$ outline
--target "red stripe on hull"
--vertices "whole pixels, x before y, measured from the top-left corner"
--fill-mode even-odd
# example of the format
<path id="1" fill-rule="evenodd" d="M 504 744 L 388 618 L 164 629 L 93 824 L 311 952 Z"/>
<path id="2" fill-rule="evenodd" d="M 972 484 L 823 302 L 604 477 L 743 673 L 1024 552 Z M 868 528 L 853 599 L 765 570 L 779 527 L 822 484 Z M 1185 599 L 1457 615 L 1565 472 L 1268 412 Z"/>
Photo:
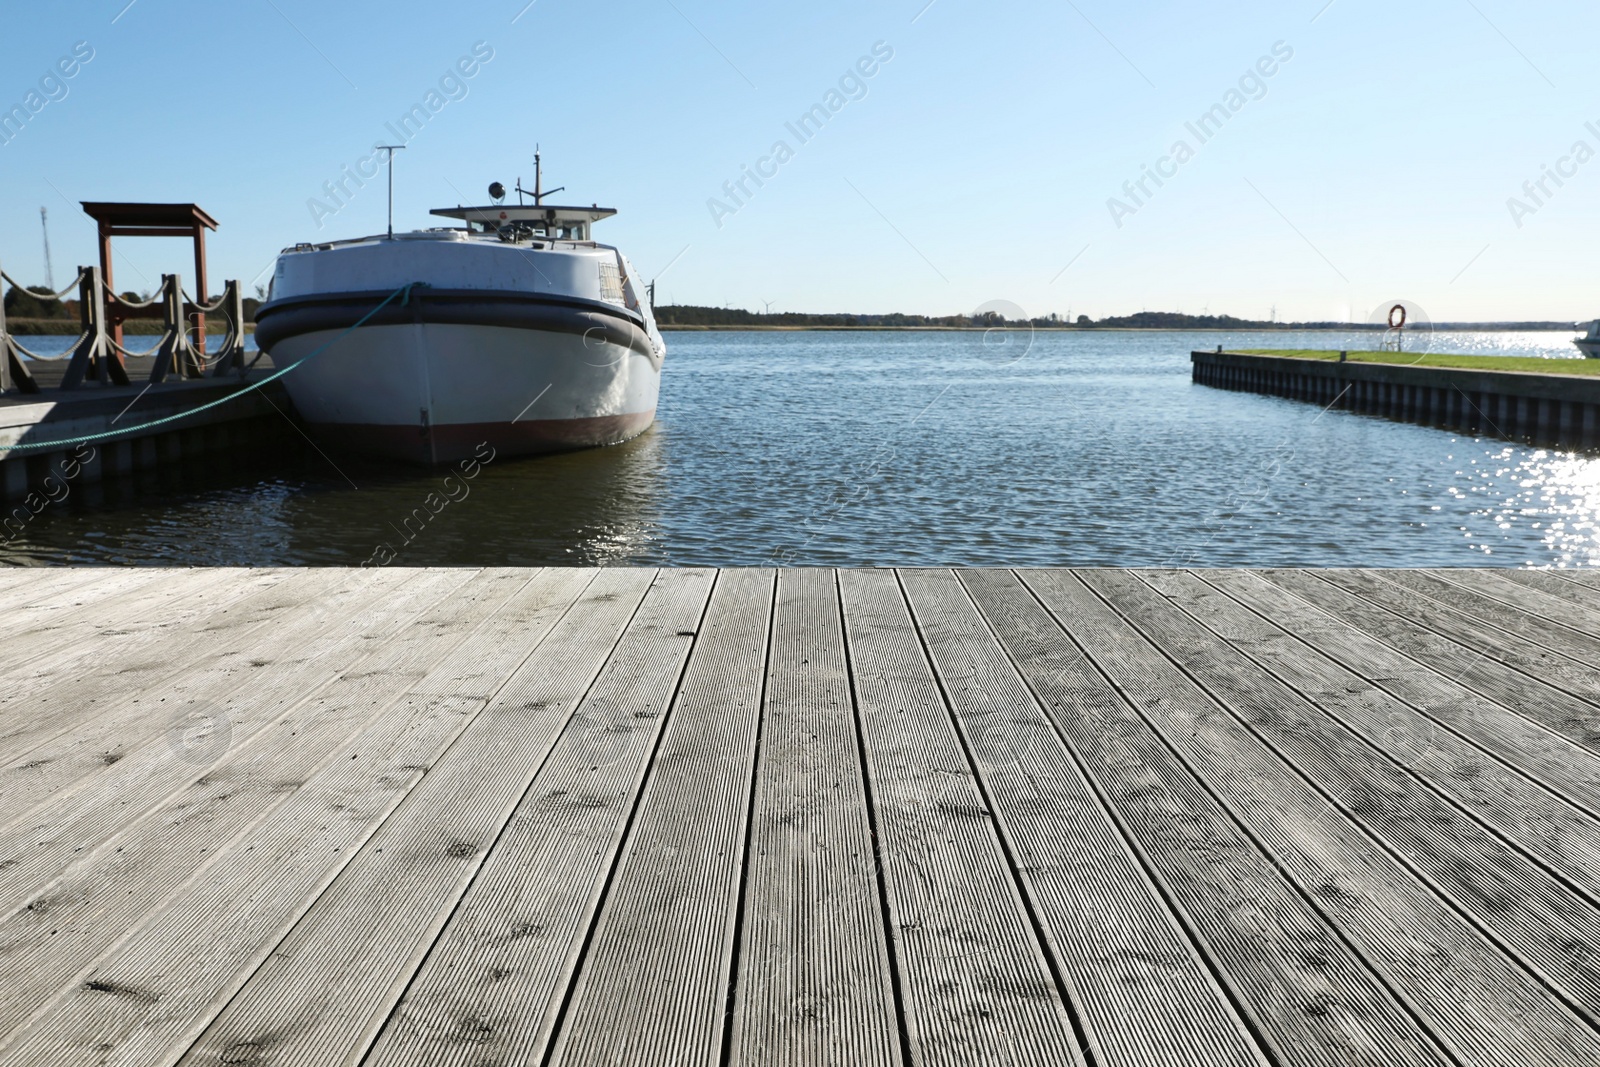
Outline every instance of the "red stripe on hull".
<path id="1" fill-rule="evenodd" d="M 622 443 L 641 433 L 654 422 L 654 411 L 588 418 L 466 424 L 448 424 L 429 427 L 376 424 L 311 424 L 312 435 L 338 449 L 375 457 L 424 464 L 444 464 L 472 457 L 485 442 L 493 449 L 497 458 L 553 453 Z"/>

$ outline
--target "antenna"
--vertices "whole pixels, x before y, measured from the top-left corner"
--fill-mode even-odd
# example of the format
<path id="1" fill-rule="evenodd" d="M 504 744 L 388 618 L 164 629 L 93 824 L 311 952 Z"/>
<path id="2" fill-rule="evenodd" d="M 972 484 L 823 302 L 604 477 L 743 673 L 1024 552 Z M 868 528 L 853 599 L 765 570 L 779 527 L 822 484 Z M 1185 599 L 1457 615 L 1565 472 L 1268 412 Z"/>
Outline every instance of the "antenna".
<path id="1" fill-rule="evenodd" d="M 374 147 L 387 152 L 386 161 L 388 172 L 388 239 L 392 240 L 394 235 L 393 220 L 394 173 L 393 158 L 393 151 L 406 149 L 406 145 L 378 145 Z"/>
<path id="2" fill-rule="evenodd" d="M 53 292 L 54 290 L 53 272 L 47 220 L 47 209 L 42 205 L 40 211 L 43 234 L 45 281 L 48 288 Z"/>
<path id="3" fill-rule="evenodd" d="M 519 195 L 519 205 L 521 201 L 521 196 L 525 194 L 535 196 L 535 206 L 541 206 L 543 195 L 550 195 L 564 190 L 565 186 L 555 188 L 547 192 L 542 190 L 542 161 L 540 152 L 536 143 L 535 163 L 536 167 L 535 189 L 531 192 L 521 187 L 519 177 L 516 190 Z"/>

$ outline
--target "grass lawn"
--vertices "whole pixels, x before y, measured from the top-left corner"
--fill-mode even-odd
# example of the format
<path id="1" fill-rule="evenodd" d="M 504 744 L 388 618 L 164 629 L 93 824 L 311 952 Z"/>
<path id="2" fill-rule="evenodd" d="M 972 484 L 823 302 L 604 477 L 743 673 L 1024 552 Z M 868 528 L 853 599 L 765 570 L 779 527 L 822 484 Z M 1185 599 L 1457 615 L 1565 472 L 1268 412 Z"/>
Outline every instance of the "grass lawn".
<path id="1" fill-rule="evenodd" d="M 1575 358 L 1571 359 L 1552 359 L 1533 357 L 1476 356 L 1438 353 L 1419 354 L 1400 352 L 1349 351 L 1349 362 L 1374 363 L 1496 371 L 1506 371 L 1569 375 L 1600 376 L 1600 359 Z M 1338 361 L 1339 351 L 1317 350 L 1238 350 L 1242 354 Z"/>

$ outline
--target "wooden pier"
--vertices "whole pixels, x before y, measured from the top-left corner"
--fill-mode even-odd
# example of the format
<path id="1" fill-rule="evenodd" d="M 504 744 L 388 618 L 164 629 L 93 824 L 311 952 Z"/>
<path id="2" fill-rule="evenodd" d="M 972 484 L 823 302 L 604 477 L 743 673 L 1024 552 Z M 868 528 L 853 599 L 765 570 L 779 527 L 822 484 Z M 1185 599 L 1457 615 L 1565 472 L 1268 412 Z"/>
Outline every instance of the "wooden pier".
<path id="1" fill-rule="evenodd" d="M 98 223 L 101 264 L 81 267 L 64 291 L 33 295 L 51 306 L 76 291 L 80 333 L 61 357 L 32 352 L 8 329 L 4 304 L 0 301 L 0 506 L 0 536 L 17 529 L 51 502 L 66 498 L 75 484 L 92 484 L 206 453 L 270 446 L 299 431 L 289 419 L 293 409 L 277 383 L 232 402 L 209 406 L 252 384 L 246 348 L 248 325 L 240 282 L 230 279 L 215 302 L 207 303 L 205 232 L 217 228 L 217 221 L 194 204 L 84 202 L 85 212 Z M 112 281 L 112 240 L 116 236 L 183 237 L 193 242 L 197 297 L 190 297 L 179 274 L 163 274 L 159 294 L 143 302 L 116 291 Z M 131 353 L 123 344 L 123 325 L 130 318 L 160 319 L 162 328 L 148 354 Z M 217 315 L 226 328 L 214 352 L 206 340 L 207 315 Z M 0 295 L 31 291 L 0 269 Z M 252 376 L 257 383 L 269 373 L 271 363 Z"/>
<path id="2" fill-rule="evenodd" d="M 146 470 L 228 452 L 247 453 L 298 447 L 303 438 L 286 392 L 276 381 L 205 411 L 197 410 L 245 389 L 273 372 L 267 360 L 246 375 L 170 381 L 152 389 L 147 381 L 135 380 L 126 385 L 92 385 L 64 392 L 50 387 L 64 370 L 60 362 L 37 368 L 35 378 L 47 388 L 42 393 L 0 395 L 0 505 L 0 536 L 7 521 L 24 522 L 51 500 L 59 500 L 81 486 L 122 479 Z M 129 359 L 125 364 L 135 375 L 145 371 L 153 360 Z M 109 438 L 84 444 L 66 443 L 80 437 L 111 433 Z M 150 425 L 178 415 L 176 421 Z"/>
<path id="3" fill-rule="evenodd" d="M 861 1064 L 1326 1065 L 1583 1065 L 1600 1063 L 1600 584 L 1593 573 L 1500 571 L 150 570 L 0 571 L 0 894 L 0 1064 Z"/>
<path id="4" fill-rule="evenodd" d="M 1251 391 L 1469 433 L 1571 448 L 1600 448 L 1600 377 L 1405 365 L 1403 354 L 1396 354 L 1396 363 L 1345 362 L 1241 353 L 1192 351 L 1193 382 L 1224 389 Z"/>

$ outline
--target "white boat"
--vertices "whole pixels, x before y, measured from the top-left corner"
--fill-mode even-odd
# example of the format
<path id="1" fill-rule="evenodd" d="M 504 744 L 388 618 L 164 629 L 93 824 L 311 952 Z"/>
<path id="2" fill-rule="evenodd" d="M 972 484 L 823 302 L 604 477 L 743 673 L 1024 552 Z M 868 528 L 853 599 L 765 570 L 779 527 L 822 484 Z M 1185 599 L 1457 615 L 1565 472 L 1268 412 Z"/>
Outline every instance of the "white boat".
<path id="1" fill-rule="evenodd" d="M 1586 331 L 1583 336 L 1575 339 L 1573 343 L 1580 349 L 1587 358 L 1600 358 L 1600 320 L 1590 321 L 1591 322 L 1577 324 L 1577 328 Z"/>
<path id="2" fill-rule="evenodd" d="M 279 368 L 301 364 L 281 379 L 300 415 L 317 436 L 356 452 L 414 462 L 447 463 L 478 454 L 485 443 L 500 457 L 618 444 L 640 434 L 653 423 L 665 346 L 636 273 L 618 249 L 591 240 L 592 224 L 616 213 L 610 208 L 545 205 L 536 190 L 533 204 L 443 208 L 431 213 L 465 225 L 286 248 L 278 259 L 268 299 L 257 312 L 257 342 Z M 385 298 L 418 283 L 363 322 Z M 496 182 L 490 197 L 505 197 Z"/>

